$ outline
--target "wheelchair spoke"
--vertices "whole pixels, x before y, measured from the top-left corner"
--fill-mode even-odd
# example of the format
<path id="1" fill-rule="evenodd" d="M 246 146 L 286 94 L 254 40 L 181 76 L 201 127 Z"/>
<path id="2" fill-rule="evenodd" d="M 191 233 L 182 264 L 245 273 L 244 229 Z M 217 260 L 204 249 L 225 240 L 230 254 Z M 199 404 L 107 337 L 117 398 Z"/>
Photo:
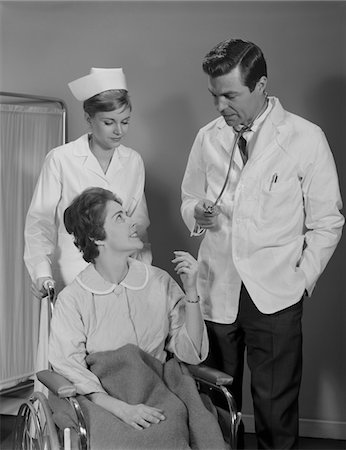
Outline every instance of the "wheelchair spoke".
<path id="1" fill-rule="evenodd" d="M 30 399 L 26 403 L 22 404 L 17 415 L 16 424 L 14 432 L 14 441 L 13 450 L 59 450 L 60 447 L 55 426 L 52 419 L 50 409 L 46 397 L 41 393 L 34 393 Z"/>

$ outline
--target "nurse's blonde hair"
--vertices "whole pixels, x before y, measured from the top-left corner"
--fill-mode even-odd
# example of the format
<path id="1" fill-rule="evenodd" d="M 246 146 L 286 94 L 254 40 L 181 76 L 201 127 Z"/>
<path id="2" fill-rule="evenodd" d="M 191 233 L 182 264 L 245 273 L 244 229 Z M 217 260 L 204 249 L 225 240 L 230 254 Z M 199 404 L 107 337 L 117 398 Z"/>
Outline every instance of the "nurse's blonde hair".
<path id="1" fill-rule="evenodd" d="M 128 91 L 123 89 L 117 90 L 110 90 L 104 91 L 84 101 L 83 106 L 84 111 L 92 118 L 98 112 L 107 112 L 117 110 L 122 108 L 125 109 L 129 108 L 131 112 L 132 107 Z"/>

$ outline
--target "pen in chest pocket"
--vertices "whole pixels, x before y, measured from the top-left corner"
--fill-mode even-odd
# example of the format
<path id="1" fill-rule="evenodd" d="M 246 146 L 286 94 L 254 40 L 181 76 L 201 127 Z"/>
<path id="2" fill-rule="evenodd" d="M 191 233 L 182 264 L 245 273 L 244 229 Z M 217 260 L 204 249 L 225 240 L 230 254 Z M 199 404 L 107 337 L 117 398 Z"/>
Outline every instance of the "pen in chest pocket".
<path id="1" fill-rule="evenodd" d="M 278 177 L 277 173 L 274 173 L 272 177 L 270 182 L 269 191 L 271 191 L 273 186 L 273 184 L 277 183 Z"/>

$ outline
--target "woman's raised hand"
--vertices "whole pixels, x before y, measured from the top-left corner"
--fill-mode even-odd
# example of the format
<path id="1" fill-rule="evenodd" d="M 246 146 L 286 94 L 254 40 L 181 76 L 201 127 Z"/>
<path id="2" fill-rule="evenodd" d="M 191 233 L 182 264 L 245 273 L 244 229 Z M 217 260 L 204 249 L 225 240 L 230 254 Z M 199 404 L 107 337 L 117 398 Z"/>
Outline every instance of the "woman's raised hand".
<path id="1" fill-rule="evenodd" d="M 175 258 L 171 261 L 176 265 L 175 270 L 179 275 L 183 284 L 185 292 L 191 291 L 196 289 L 196 284 L 198 269 L 198 264 L 194 257 L 187 252 L 183 251 L 174 251 Z"/>

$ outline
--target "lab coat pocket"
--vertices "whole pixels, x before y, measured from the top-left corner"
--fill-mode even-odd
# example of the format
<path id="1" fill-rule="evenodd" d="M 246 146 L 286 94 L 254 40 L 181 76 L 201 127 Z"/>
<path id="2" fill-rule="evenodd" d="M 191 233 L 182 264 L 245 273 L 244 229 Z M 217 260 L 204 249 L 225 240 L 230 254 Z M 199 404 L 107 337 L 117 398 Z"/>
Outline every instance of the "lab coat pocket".
<path id="1" fill-rule="evenodd" d="M 260 219 L 266 222 L 271 222 L 281 220 L 285 221 L 290 218 L 291 212 L 293 213 L 299 205 L 299 194 L 298 196 L 299 183 L 294 177 L 286 180 L 281 180 L 277 177 L 272 176 L 270 179 L 264 180 L 260 190 L 260 198 L 258 203 L 259 207 L 259 215 Z"/>
<path id="2" fill-rule="evenodd" d="M 292 186 L 295 180 L 294 178 L 291 178 L 287 180 L 283 180 L 279 179 L 278 175 L 274 174 L 271 178 L 264 181 L 263 186 L 263 191 L 266 195 L 273 196 L 284 193 L 289 190 Z"/>

